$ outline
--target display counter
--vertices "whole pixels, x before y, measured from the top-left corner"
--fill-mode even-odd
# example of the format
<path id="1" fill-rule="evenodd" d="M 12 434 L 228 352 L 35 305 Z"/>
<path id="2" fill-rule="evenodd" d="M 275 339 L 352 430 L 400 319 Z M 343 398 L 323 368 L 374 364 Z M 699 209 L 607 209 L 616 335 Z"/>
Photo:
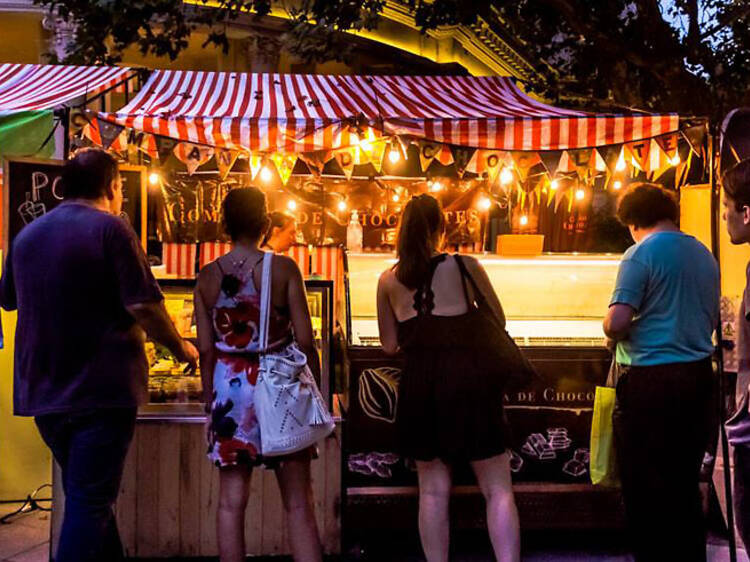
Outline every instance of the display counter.
<path id="1" fill-rule="evenodd" d="M 505 310 L 508 330 L 541 375 L 526 388 L 504 394 L 505 407 L 512 433 L 511 466 L 524 528 L 545 527 L 617 527 L 621 523 L 618 497 L 591 486 L 589 470 L 589 441 L 595 387 L 606 383 L 611 357 L 605 345 L 602 323 L 613 289 L 620 260 L 620 255 L 552 255 L 512 259 L 491 255 L 476 255 L 488 274 Z M 344 477 L 349 515 L 347 526 L 361 530 L 371 518 L 361 506 L 401 505 L 416 493 L 416 471 L 411 464 L 396 453 L 395 419 L 398 408 L 398 384 L 402 375 L 400 358 L 385 355 L 380 348 L 376 307 L 376 285 L 381 272 L 395 264 L 395 256 L 388 254 L 349 254 L 349 302 L 351 335 L 348 353 L 349 381 Z M 476 490 L 469 467 L 455 467 L 454 479 L 458 496 L 469 503 Z M 570 500 L 547 501 L 551 491 L 567 494 Z M 393 521 L 414 510 L 398 509 L 386 520 Z"/>

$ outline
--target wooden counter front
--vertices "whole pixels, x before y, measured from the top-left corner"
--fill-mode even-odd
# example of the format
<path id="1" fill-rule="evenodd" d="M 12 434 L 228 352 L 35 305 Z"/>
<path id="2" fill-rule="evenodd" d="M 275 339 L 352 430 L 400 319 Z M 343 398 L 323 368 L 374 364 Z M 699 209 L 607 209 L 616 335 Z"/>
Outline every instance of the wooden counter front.
<path id="1" fill-rule="evenodd" d="M 219 470 L 206 459 L 205 425 L 201 423 L 182 423 L 178 421 L 139 420 L 126 463 L 117 504 L 117 522 L 127 556 L 133 558 L 212 557 L 218 554 L 215 528 L 219 483 Z M 246 515 L 245 537 L 247 552 L 249 556 L 289 554 L 288 531 L 274 471 L 257 469 L 252 474 L 251 492 Z M 340 553 L 341 519 L 341 454 L 340 441 L 341 429 L 339 424 L 335 433 L 319 444 L 320 457 L 312 462 L 313 491 L 317 521 L 325 554 Z M 59 470 L 56 465 L 53 475 L 55 506 L 52 519 L 52 549 L 56 549 L 65 498 L 60 485 Z"/>

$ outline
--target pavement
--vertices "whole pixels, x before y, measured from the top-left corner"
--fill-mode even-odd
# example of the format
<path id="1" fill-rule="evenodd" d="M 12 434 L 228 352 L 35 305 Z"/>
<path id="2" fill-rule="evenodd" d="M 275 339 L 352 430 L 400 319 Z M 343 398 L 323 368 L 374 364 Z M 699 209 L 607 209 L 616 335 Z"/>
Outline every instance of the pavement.
<path id="1" fill-rule="evenodd" d="M 632 558 L 627 552 L 621 535 L 601 532 L 576 533 L 572 532 L 535 532 L 524 534 L 522 542 L 524 546 L 523 562 L 631 562 Z M 10 524 L 0 524 L 0 562 L 49 562 L 49 544 L 50 518 L 48 512 L 37 511 L 12 517 Z M 413 539 L 378 541 L 378 551 L 366 549 L 357 556 L 351 554 L 342 559 L 384 562 L 423 562 L 419 546 Z M 455 538 L 452 562 L 490 562 L 494 560 L 487 538 L 484 534 L 474 532 Z M 711 537 L 707 549 L 709 562 L 729 562 L 729 548 L 723 539 Z M 18 509 L 20 504 L 0 503 L 0 518 Z M 738 550 L 738 562 L 750 562 L 744 550 Z M 253 562 L 264 560 L 279 562 L 290 559 L 283 557 L 253 559 Z M 343 558 L 337 557 L 329 560 L 333 562 Z"/>

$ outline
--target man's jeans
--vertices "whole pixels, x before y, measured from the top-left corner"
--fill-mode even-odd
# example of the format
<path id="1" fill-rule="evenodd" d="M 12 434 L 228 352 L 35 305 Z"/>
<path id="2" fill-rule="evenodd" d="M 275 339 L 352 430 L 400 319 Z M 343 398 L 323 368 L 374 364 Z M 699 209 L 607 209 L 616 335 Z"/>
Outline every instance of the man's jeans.
<path id="1" fill-rule="evenodd" d="M 750 548 L 750 445 L 739 446 L 734 448 L 734 508 L 736 525 L 743 542 L 746 549 Z"/>
<path id="2" fill-rule="evenodd" d="M 98 410 L 71 414 L 54 414 L 38 416 L 35 420 L 43 439 L 51 450 L 62 471 L 62 477 L 65 494 L 65 514 L 55 562 L 94 562 L 123 560 L 123 553 L 114 515 L 113 508 L 118 494 L 125 458 L 135 429 L 136 409 L 132 408 Z"/>

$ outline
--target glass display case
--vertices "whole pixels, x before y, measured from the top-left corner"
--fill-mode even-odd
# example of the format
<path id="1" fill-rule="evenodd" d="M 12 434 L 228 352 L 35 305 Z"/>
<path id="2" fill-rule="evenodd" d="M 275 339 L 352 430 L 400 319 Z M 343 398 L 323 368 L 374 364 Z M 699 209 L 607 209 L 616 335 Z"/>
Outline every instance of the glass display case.
<path id="1" fill-rule="evenodd" d="M 602 347 L 604 343 L 602 324 L 615 282 L 620 255 L 575 254 L 550 254 L 527 258 L 484 255 L 476 256 L 487 272 L 506 314 L 508 331 L 521 347 L 554 346 Z M 355 346 L 380 346 L 377 327 L 376 294 L 377 282 L 381 272 L 395 264 L 395 256 L 390 254 L 349 254 L 351 329 L 351 343 Z"/>
<path id="2" fill-rule="evenodd" d="M 186 374 L 182 365 L 178 363 L 167 349 L 157 343 L 148 341 L 146 347 L 150 367 L 148 385 L 150 402 L 139 411 L 140 416 L 158 418 L 203 416 L 201 373 Z M 332 298 L 333 282 L 322 280 L 307 280 L 305 284 L 316 344 L 322 364 L 320 391 L 331 406 L 331 391 L 330 375 L 332 371 L 331 344 L 333 302 Z M 194 342 L 197 336 L 193 299 L 194 280 L 159 279 L 164 294 L 166 309 L 181 336 Z"/>

